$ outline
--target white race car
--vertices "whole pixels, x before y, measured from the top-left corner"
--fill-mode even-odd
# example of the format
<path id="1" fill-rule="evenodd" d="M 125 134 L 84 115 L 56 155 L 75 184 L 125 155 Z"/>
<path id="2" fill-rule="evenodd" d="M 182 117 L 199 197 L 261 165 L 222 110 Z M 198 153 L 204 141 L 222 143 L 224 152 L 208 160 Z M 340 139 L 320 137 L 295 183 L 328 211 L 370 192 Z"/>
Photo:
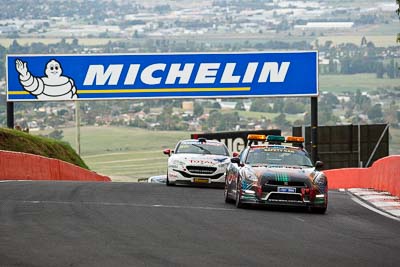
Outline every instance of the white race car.
<path id="1" fill-rule="evenodd" d="M 195 139 L 183 140 L 178 142 L 174 151 L 167 149 L 162 152 L 169 156 L 166 184 L 168 185 L 185 184 L 218 185 L 223 187 L 225 182 L 225 175 L 226 169 L 230 161 L 230 154 L 225 144 L 215 140 L 208 140 L 204 138 Z"/>

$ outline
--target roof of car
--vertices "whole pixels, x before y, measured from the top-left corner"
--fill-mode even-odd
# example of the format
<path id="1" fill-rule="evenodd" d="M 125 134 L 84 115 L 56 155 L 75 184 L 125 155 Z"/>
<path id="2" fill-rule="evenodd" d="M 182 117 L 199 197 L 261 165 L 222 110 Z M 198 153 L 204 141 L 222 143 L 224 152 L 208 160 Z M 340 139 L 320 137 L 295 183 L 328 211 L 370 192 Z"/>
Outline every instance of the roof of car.
<path id="1" fill-rule="evenodd" d="M 294 146 L 286 144 L 262 144 L 260 145 L 251 145 L 250 148 L 263 148 L 267 147 L 276 148 L 281 148 L 297 150 L 304 150 L 303 148 L 296 146 Z"/>
<path id="2" fill-rule="evenodd" d="M 199 140 L 197 139 L 188 139 L 184 140 L 181 140 L 181 142 L 199 142 Z M 204 143 L 219 143 L 224 144 L 222 143 L 221 142 L 216 140 L 206 139 L 206 142 Z"/>

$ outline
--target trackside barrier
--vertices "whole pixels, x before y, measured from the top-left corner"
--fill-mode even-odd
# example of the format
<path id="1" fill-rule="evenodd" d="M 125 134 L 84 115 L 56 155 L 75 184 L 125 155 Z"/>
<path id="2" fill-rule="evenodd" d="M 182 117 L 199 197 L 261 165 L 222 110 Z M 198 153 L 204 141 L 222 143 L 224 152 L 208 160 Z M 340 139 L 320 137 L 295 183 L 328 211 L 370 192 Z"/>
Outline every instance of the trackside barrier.
<path id="1" fill-rule="evenodd" d="M 349 168 L 326 170 L 323 172 L 327 175 L 330 189 L 349 188 L 372 188 L 376 190 L 387 191 L 396 196 L 400 197 L 400 155 L 395 155 L 382 158 L 374 162 L 372 166 L 368 168 Z"/>
<path id="2" fill-rule="evenodd" d="M 109 177 L 100 175 L 92 171 L 87 170 L 69 163 L 60 160 L 48 158 L 36 155 L 24 153 L 0 150 L 0 180 L 45 180 L 74 181 L 97 181 L 108 182 L 112 180 Z"/>

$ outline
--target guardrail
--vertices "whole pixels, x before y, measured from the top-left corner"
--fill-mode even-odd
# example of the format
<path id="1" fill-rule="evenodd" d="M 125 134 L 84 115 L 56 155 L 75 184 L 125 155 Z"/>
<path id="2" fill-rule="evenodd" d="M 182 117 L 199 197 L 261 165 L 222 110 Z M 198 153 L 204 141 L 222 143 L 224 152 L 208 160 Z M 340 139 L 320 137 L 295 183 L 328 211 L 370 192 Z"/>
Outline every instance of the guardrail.
<path id="1" fill-rule="evenodd" d="M 100 175 L 94 172 L 60 160 L 48 158 L 32 154 L 0 150 L 0 180 L 48 180 L 71 181 L 97 181 L 108 182 L 112 180 L 109 177 Z"/>
<path id="2" fill-rule="evenodd" d="M 372 166 L 368 168 L 349 168 L 326 170 L 323 172 L 327 175 L 330 189 L 349 188 L 372 188 L 376 190 L 388 191 L 393 195 L 400 197 L 400 155 L 391 156 L 385 157 L 374 162 Z"/>

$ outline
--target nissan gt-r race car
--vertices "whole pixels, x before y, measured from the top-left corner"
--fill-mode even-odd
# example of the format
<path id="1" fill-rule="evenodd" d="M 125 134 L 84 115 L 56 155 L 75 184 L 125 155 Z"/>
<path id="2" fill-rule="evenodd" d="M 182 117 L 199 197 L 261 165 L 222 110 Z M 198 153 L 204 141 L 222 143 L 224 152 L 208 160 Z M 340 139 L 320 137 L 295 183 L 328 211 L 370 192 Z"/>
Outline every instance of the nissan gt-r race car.
<path id="1" fill-rule="evenodd" d="M 226 169 L 230 161 L 230 156 L 226 145 L 216 140 L 208 140 L 203 138 L 178 141 L 174 151 L 167 149 L 162 152 L 169 156 L 166 183 L 167 185 L 186 184 L 209 185 L 213 185 L 223 187 L 225 180 Z"/>
<path id="2" fill-rule="evenodd" d="M 328 183 L 327 178 L 324 173 L 317 170 L 324 164 L 318 160 L 314 167 L 308 153 L 302 147 L 305 138 L 297 137 L 269 136 L 261 135 L 248 135 L 249 144 L 241 153 L 239 158 L 232 158 L 227 170 L 225 181 L 225 202 L 234 202 L 238 208 L 244 207 L 248 204 L 258 204 L 278 206 L 296 206 L 307 207 L 312 211 L 318 213 L 325 213 L 328 202 Z M 255 141 L 262 144 L 251 144 Z"/>

